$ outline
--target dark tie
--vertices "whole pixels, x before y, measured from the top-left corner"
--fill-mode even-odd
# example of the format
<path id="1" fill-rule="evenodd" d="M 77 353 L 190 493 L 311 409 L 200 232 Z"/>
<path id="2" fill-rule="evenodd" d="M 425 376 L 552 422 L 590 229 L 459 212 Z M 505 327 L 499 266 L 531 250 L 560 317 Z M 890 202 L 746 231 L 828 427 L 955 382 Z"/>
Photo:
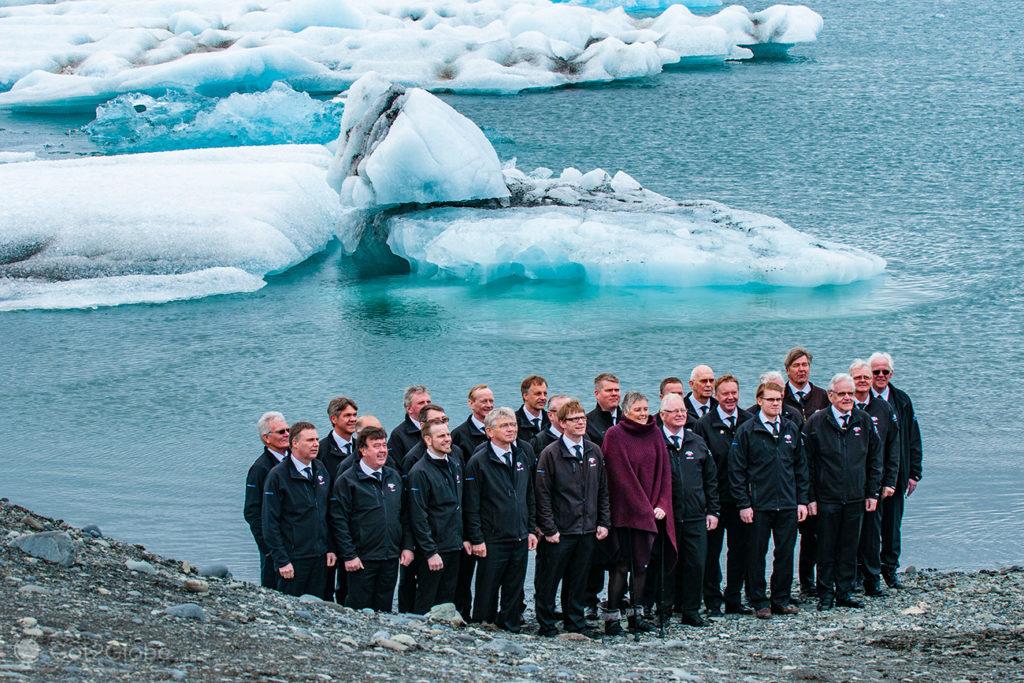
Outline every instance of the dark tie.
<path id="1" fill-rule="evenodd" d="M 867 404 L 858 402 L 857 405 L 858 409 L 863 410 L 865 410 Z"/>
<path id="2" fill-rule="evenodd" d="M 572 447 L 574 448 L 575 456 L 578 461 L 582 461 L 583 458 L 582 453 L 582 445 L 576 445 Z"/>
<path id="3" fill-rule="evenodd" d="M 775 438 L 777 438 L 779 434 L 779 427 L 778 422 L 772 422 L 771 425 L 772 433 Z"/>
<path id="4" fill-rule="evenodd" d="M 801 390 L 797 392 L 798 401 L 800 402 L 802 406 L 806 391 Z"/>
<path id="5" fill-rule="evenodd" d="M 541 418 L 536 418 L 532 421 L 533 423 L 535 428 L 538 433 L 541 431 L 542 423 L 542 422 Z"/>
<path id="6" fill-rule="evenodd" d="M 310 466 L 307 466 L 303 468 L 303 472 L 307 479 L 312 480 L 312 470 Z"/>
<path id="7" fill-rule="evenodd" d="M 707 414 L 708 410 L 708 405 L 704 405 L 700 407 L 701 415 L 702 417 Z"/>
<path id="8" fill-rule="evenodd" d="M 674 448 L 678 450 L 680 446 L 680 437 L 677 435 L 672 435 L 671 437 L 673 444 Z"/>
<path id="9" fill-rule="evenodd" d="M 344 454 L 347 458 L 350 454 L 351 456 L 352 449 L 352 445 L 350 441 L 349 443 L 345 444 L 344 449 Z"/>
<path id="10" fill-rule="evenodd" d="M 848 415 L 842 415 L 842 427 L 844 430 L 847 429 L 848 425 L 849 417 Z"/>
<path id="11" fill-rule="evenodd" d="M 617 414 L 612 414 L 611 419 L 613 427 L 616 423 L 617 425 Z"/>
<path id="12" fill-rule="evenodd" d="M 729 426 L 730 430 L 734 429 L 735 427 L 736 417 L 734 416 L 729 416 L 728 418 L 729 422 Z"/>
<path id="13" fill-rule="evenodd" d="M 511 467 L 511 452 L 506 452 L 502 454 L 502 459 L 506 466 Z"/>
<path id="14" fill-rule="evenodd" d="M 378 471 L 373 471 L 373 475 L 378 482 L 382 482 L 383 477 L 382 476 L 382 472 Z"/>

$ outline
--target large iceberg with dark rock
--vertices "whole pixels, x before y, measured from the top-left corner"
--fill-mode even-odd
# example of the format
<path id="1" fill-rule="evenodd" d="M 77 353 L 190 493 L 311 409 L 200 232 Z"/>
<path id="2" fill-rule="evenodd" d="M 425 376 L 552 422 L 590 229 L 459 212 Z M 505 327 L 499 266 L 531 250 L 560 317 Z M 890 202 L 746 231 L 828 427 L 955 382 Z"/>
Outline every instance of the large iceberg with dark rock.
<path id="1" fill-rule="evenodd" d="M 797 44 L 816 40 L 823 21 L 817 13 L 801 5 L 775 5 L 755 13 L 735 4 L 709 16 L 695 15 L 684 4 L 674 4 L 653 16 L 632 16 L 621 6 L 600 5 L 602 9 L 537 0 L 286 0 L 19 0 L 0 3 L 0 108 L 29 111 L 91 111 L 100 103 L 129 92 L 158 97 L 174 89 L 218 97 L 236 91 L 264 90 L 280 80 L 295 89 L 314 93 L 339 92 L 371 70 L 398 84 L 436 91 L 514 93 L 524 90 L 652 76 L 673 65 L 751 58 L 759 50 L 782 52 Z"/>

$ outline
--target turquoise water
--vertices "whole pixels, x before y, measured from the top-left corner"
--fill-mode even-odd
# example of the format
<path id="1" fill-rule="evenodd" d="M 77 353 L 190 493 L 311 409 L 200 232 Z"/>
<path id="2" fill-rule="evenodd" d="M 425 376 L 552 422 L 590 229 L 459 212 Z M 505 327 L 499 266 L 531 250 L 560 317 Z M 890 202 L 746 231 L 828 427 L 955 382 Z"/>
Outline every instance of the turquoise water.
<path id="1" fill-rule="evenodd" d="M 787 348 L 799 342 L 813 348 L 817 383 L 878 348 L 896 355 L 896 383 L 911 393 L 920 416 L 925 446 L 925 479 L 907 507 L 904 565 L 966 567 L 1024 561 L 1024 478 L 1018 465 L 1024 453 L 1004 392 L 1022 384 L 1022 265 L 1024 261 L 1023 71 L 1016 52 L 1021 1 L 995 5 L 957 2 L 870 2 L 809 4 L 827 21 L 819 42 L 783 60 L 669 72 L 647 81 L 510 97 L 445 97 L 488 132 L 503 158 L 517 156 L 520 167 L 624 169 L 649 188 L 676 198 L 708 198 L 782 218 L 798 229 L 867 248 L 890 261 L 886 277 L 858 285 L 805 290 L 780 288 L 612 289 L 514 282 L 477 287 L 419 281 L 409 276 L 366 277 L 336 247 L 277 277 L 260 292 L 173 304 L 68 312 L 25 312 L 0 315 L 0 346 L 7 351 L 0 377 L 8 398 L 0 437 L 10 455 L 0 494 L 77 524 L 96 522 L 107 532 L 192 561 L 226 561 L 241 577 L 256 577 L 255 551 L 241 514 L 244 472 L 260 450 L 253 425 L 261 411 L 280 408 L 290 420 L 312 418 L 326 429 L 325 403 L 342 392 L 392 427 L 400 417 L 402 387 L 423 381 L 458 420 L 463 419 L 465 390 L 481 380 L 492 384 L 499 404 L 518 405 L 517 382 L 532 371 L 547 375 L 552 390 L 587 397 L 589 380 L 599 371 L 614 370 L 627 388 L 656 393 L 658 380 L 704 362 L 742 377 L 744 405 L 761 370 L 778 367 Z M 0 116 L 0 149 L 29 149 L 54 157 L 96 152 L 77 119 Z"/>

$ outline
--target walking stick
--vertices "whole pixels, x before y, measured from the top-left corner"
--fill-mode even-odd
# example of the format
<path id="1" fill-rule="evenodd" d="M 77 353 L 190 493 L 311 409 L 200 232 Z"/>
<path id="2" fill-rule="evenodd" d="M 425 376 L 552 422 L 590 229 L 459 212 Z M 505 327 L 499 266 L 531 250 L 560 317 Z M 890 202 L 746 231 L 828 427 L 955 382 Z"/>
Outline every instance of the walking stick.
<path id="1" fill-rule="evenodd" d="M 663 614 L 664 604 L 665 572 L 666 555 L 665 554 L 665 533 L 662 532 L 660 542 L 660 578 L 658 592 L 658 605 L 657 616 L 659 624 L 659 638 L 663 640 L 665 636 L 665 622 L 668 618 L 668 614 Z"/>
<path id="2" fill-rule="evenodd" d="M 629 579 L 630 587 L 630 607 L 633 612 L 634 636 L 634 641 L 638 643 L 640 638 L 639 627 L 639 621 L 636 611 L 638 603 L 635 588 L 635 559 L 633 539 L 633 529 L 629 527 L 629 541 L 630 573 Z"/>

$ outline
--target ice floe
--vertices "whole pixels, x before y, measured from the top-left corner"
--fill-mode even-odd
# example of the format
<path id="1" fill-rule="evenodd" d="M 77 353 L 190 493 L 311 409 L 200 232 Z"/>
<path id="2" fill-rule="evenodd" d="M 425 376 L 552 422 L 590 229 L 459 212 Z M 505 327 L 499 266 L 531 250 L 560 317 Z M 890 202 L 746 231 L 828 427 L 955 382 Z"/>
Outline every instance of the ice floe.
<path id="1" fill-rule="evenodd" d="M 0 164 L 12 163 L 30 161 L 36 159 L 36 153 L 31 151 L 0 151 Z"/>
<path id="2" fill-rule="evenodd" d="M 602 10 L 544 0 L 223 0 L 56 0 L 0 6 L 0 91 L 0 108 L 31 111 L 88 110 L 118 95 L 137 92 L 157 97 L 169 90 L 187 90 L 209 95 L 268 89 L 277 80 L 307 92 L 339 92 L 372 70 L 399 84 L 443 91 L 513 93 L 524 90 L 650 76 L 671 65 L 750 58 L 756 49 L 785 50 L 795 44 L 815 40 L 823 22 L 818 14 L 801 5 L 775 5 L 756 13 L 735 4 L 709 16 L 698 16 L 679 3 L 652 17 L 632 16 L 621 6 Z"/>
<path id="3" fill-rule="evenodd" d="M 107 150 L 120 151 L 164 151 L 174 149 L 259 145 L 286 143 L 325 143 L 337 139 L 343 104 L 333 100 L 322 101 L 277 82 L 267 92 L 247 94 L 237 93 L 225 98 L 208 98 L 192 93 L 173 91 L 159 97 L 136 93 L 121 95 L 97 108 L 96 119 L 85 127 L 90 139 Z"/>
<path id="4" fill-rule="evenodd" d="M 275 146 L 181 151 L 0 165 L 0 301 L 0 309 L 20 308 L 47 301 L 52 306 L 86 306 L 165 300 L 256 289 L 265 274 L 282 271 L 322 249 L 333 236 L 341 211 L 337 195 L 324 180 L 331 154 L 321 145 L 285 145 Z"/>

